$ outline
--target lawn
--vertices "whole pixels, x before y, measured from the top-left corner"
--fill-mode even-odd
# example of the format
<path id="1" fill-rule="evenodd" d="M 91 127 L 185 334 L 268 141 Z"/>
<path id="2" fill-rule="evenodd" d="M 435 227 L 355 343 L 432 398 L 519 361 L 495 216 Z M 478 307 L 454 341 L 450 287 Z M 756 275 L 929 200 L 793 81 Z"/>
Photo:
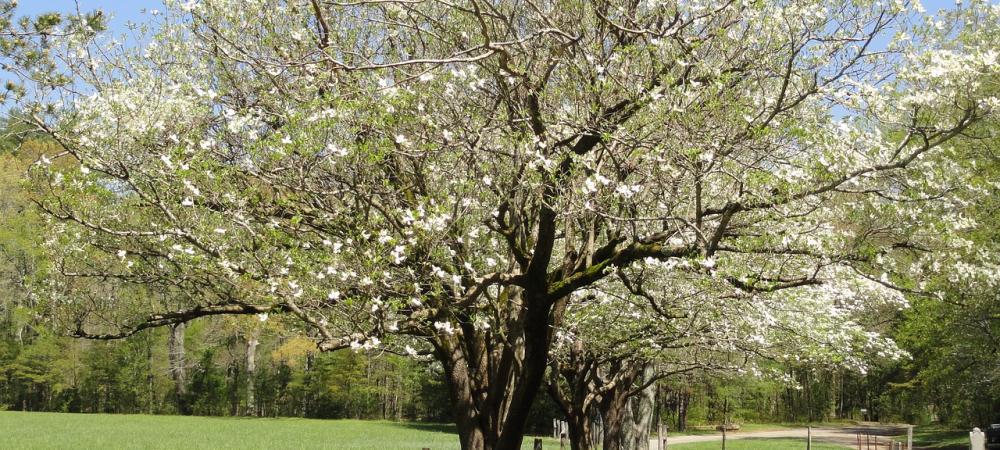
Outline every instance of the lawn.
<path id="1" fill-rule="evenodd" d="M 933 425 L 931 426 L 919 426 L 914 429 L 914 445 L 923 448 L 939 450 L 952 449 L 967 449 L 969 446 L 969 430 L 956 430 Z"/>
<path id="2" fill-rule="evenodd" d="M 772 450 L 804 450 L 807 444 L 801 439 L 764 439 L 748 438 L 744 439 L 730 440 L 726 442 L 726 450 L 759 450 L 763 449 Z M 715 441 L 713 442 L 707 442 L 669 445 L 670 450 L 721 450 L 721 441 Z M 850 448 L 836 444 L 814 442 L 812 444 L 812 450 L 842 450 Z"/>
<path id="3" fill-rule="evenodd" d="M 453 426 L 436 424 L 400 423 L 378 421 L 244 418 L 193 417 L 171 416 L 83 414 L 0 412 L 0 448 L 37 449 L 232 449 L 240 448 L 295 449 L 327 448 L 362 450 L 402 449 L 419 450 L 426 447 L 435 450 L 461 448 Z M 558 448 L 558 442 L 546 438 L 544 448 Z M 523 449 L 531 449 L 533 439 L 525 438 Z"/>

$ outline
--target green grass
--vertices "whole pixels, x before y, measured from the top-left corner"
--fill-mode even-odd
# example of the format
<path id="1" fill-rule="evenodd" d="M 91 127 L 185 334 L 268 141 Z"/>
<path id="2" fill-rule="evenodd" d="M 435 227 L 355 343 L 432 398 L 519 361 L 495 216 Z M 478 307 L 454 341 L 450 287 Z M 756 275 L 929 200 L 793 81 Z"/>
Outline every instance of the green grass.
<path id="1" fill-rule="evenodd" d="M 807 444 L 801 439 L 767 439 L 747 438 L 726 441 L 726 450 L 759 450 L 763 449 L 772 450 L 804 450 Z M 669 445 L 670 450 L 717 450 L 721 449 L 721 441 Z M 849 448 L 841 445 L 826 443 L 819 443 L 814 441 L 812 444 L 812 450 L 843 450 Z"/>
<path id="2" fill-rule="evenodd" d="M 234 449 L 238 448 L 297 449 L 329 448 L 359 450 L 405 449 L 418 450 L 426 447 L 435 450 L 460 448 L 454 426 L 441 424 L 401 423 L 378 421 L 335 420 L 193 417 L 169 416 L 0 412 L 0 449 Z M 544 448 L 558 448 L 558 442 L 546 438 Z M 525 438 L 523 449 L 531 449 L 533 439 Z"/>
<path id="3" fill-rule="evenodd" d="M 918 426 L 914 428 L 914 446 L 931 449 L 967 449 L 969 446 L 969 430 L 956 430 L 933 425 L 928 426 Z"/>

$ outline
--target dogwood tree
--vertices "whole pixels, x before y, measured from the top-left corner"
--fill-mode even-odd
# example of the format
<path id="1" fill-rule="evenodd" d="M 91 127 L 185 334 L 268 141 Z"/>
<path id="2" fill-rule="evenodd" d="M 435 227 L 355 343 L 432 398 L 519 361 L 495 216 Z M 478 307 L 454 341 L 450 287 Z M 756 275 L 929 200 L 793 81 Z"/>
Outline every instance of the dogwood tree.
<path id="1" fill-rule="evenodd" d="M 883 321 L 909 306 L 900 292 L 864 278 L 853 280 L 849 286 L 840 285 L 846 278 L 835 277 L 816 279 L 814 288 L 803 287 L 772 292 L 746 289 L 722 278 L 712 280 L 680 270 L 662 271 L 639 262 L 580 292 L 582 298 L 568 306 L 566 317 L 557 334 L 550 365 L 548 389 L 566 417 L 572 449 L 592 448 L 593 421 L 600 417 L 604 449 L 647 448 L 653 415 L 655 383 L 660 379 L 688 373 L 713 376 L 731 375 L 779 380 L 794 384 L 786 372 L 793 368 L 841 368 L 864 373 L 870 364 L 898 359 L 907 356 L 892 341 L 873 331 L 873 322 Z"/>
<path id="2" fill-rule="evenodd" d="M 566 311 L 613 274 L 649 268 L 649 273 L 680 273 L 691 283 L 722 284 L 745 293 L 793 291 L 816 302 L 865 302 L 855 288 L 873 284 L 911 290 L 896 277 L 954 259 L 948 231 L 965 226 L 965 219 L 934 197 L 962 179 L 945 157 L 948 141 L 999 106 L 988 85 L 996 83 L 996 7 L 980 2 L 911 31 L 906 22 L 920 7 L 906 2 L 844 2 L 662 1 L 207 0 L 171 1 L 129 36 L 49 31 L 11 59 L 26 81 L 16 90 L 37 126 L 78 163 L 68 170 L 42 159 L 35 174 L 39 206 L 52 217 L 47 243 L 59 261 L 54 286 L 88 277 L 169 289 L 187 295 L 171 304 L 95 295 L 50 295 L 49 307 L 77 336 L 108 339 L 211 315 L 240 314 L 294 318 L 322 349 L 387 348 L 409 354 L 429 350 L 446 370 L 463 448 L 517 448 Z M 638 289 L 671 291 L 673 278 L 631 276 Z"/>

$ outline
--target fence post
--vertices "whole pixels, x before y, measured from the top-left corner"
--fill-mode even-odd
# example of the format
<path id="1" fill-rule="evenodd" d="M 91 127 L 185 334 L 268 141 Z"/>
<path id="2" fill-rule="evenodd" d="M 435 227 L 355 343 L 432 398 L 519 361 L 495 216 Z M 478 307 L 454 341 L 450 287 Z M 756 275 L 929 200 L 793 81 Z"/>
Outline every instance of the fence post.
<path id="1" fill-rule="evenodd" d="M 812 440 L 811 435 L 811 426 L 807 426 L 807 450 L 811 450 L 811 444 Z"/>
<path id="2" fill-rule="evenodd" d="M 722 429 L 722 450 L 726 450 L 726 428 L 725 424 L 723 424 Z"/>
<path id="3" fill-rule="evenodd" d="M 971 450 L 985 450 L 985 434 L 976 426 L 970 434 L 970 446 Z"/>
<path id="4" fill-rule="evenodd" d="M 913 446 L 912 442 L 913 438 L 913 427 L 911 424 L 907 429 L 907 443 L 906 450 L 913 450 Z"/>

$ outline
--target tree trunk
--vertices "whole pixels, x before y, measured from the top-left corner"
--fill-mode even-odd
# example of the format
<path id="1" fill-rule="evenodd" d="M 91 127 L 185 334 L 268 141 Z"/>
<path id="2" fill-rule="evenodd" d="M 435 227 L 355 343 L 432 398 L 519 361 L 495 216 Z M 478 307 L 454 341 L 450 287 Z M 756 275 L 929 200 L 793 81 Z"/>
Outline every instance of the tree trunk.
<path id="1" fill-rule="evenodd" d="M 551 300 L 544 289 L 531 293 L 504 293 L 506 299 L 518 297 L 521 304 L 532 306 L 517 309 L 514 317 L 508 318 L 505 329 L 500 332 L 494 329 L 476 329 L 468 317 L 458 318 L 459 328 L 453 332 L 442 332 L 434 337 L 435 355 L 444 367 L 450 392 L 454 401 L 456 421 L 463 450 L 517 450 L 521 447 L 530 408 L 543 382 L 553 337 L 565 309 L 566 299 Z"/>
<path id="2" fill-rule="evenodd" d="M 677 431 L 681 432 L 686 431 L 688 407 L 690 400 L 690 391 L 685 388 L 678 392 L 677 421 Z"/>
<path id="3" fill-rule="evenodd" d="M 155 399 L 155 381 L 153 373 L 153 339 L 146 339 L 147 375 L 147 395 L 148 395 L 146 412 L 151 415 L 154 414 L 154 410 L 156 402 Z"/>
<path id="4" fill-rule="evenodd" d="M 649 450 L 650 431 L 654 418 L 655 409 L 656 385 L 650 381 L 656 376 L 653 365 L 645 365 L 640 380 L 641 384 L 650 383 L 636 396 L 627 400 L 626 409 L 626 424 L 624 429 L 625 441 L 627 448 L 634 450 Z"/>
<path id="5" fill-rule="evenodd" d="M 258 338 L 254 335 L 247 338 L 246 355 L 246 386 L 247 390 L 246 415 L 253 416 L 257 415 L 255 394 L 256 370 L 256 350 L 259 344 Z"/>
<path id="6" fill-rule="evenodd" d="M 567 435 L 572 450 L 589 450 L 594 447 L 594 419 L 598 412 L 594 408 L 597 397 L 591 395 L 593 388 L 593 365 L 589 365 L 582 350 L 582 343 L 575 342 L 568 358 L 564 365 L 557 361 L 553 362 L 548 388 L 551 397 L 560 408 L 566 420 L 568 428 Z M 560 380 L 566 386 L 565 390 L 560 387 Z"/>
<path id="7" fill-rule="evenodd" d="M 171 378 L 174 384 L 174 400 L 178 413 L 182 415 L 190 415 L 192 411 L 187 401 L 187 384 L 185 356 L 185 323 L 178 323 L 170 327 L 170 332 L 168 336 L 168 354 L 169 370 Z"/>
<path id="8" fill-rule="evenodd" d="M 604 425 L 603 450 L 624 450 L 626 442 L 624 432 L 626 425 L 626 411 L 628 399 L 628 390 L 629 386 L 617 386 L 606 393 L 601 402 L 601 409 Z"/>
<path id="9" fill-rule="evenodd" d="M 570 445 L 572 450 L 589 450 L 593 447 L 591 435 L 592 431 L 592 424 L 591 415 L 587 413 L 568 414 L 567 420 Z"/>
<path id="10" fill-rule="evenodd" d="M 311 373 L 314 363 L 314 354 L 310 352 L 306 354 L 303 372 L 304 383 L 306 388 L 303 393 L 301 398 L 300 413 L 301 417 L 306 417 L 310 410 L 312 391 L 313 390 L 308 388 L 312 385 L 310 371 Z"/>

